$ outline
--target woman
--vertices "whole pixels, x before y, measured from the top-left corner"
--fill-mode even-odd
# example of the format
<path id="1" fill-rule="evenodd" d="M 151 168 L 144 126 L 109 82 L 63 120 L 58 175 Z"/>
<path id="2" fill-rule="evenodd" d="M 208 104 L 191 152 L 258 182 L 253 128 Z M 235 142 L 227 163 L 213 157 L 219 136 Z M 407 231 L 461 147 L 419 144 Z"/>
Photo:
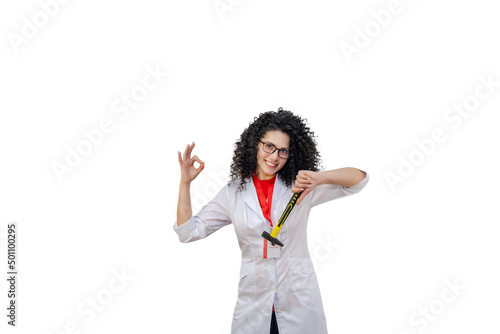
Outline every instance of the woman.
<path id="1" fill-rule="evenodd" d="M 191 154 L 195 144 L 187 145 L 183 155 L 178 152 L 181 174 L 177 219 L 174 228 L 181 242 L 189 242 L 201 239 L 229 224 L 233 224 L 242 253 L 238 299 L 233 313 L 232 333 L 313 333 L 317 334 L 328 333 L 319 288 L 307 245 L 307 221 L 310 209 L 316 205 L 361 191 L 369 180 L 368 175 L 364 171 L 349 167 L 326 171 L 319 171 L 320 154 L 317 150 L 313 132 L 307 127 L 304 119 L 280 108 L 275 112 L 262 113 L 245 129 L 236 145 L 230 172 L 230 182 L 220 190 L 213 200 L 203 207 L 197 215 L 192 216 L 190 197 L 190 184 L 204 168 L 204 162 Z M 271 232 L 293 194 L 302 191 L 295 207 L 279 232 L 278 239 L 283 243 L 283 247 L 272 244 L 261 236 L 263 231 Z M 195 161 L 201 165 L 197 168 L 193 165 Z"/>

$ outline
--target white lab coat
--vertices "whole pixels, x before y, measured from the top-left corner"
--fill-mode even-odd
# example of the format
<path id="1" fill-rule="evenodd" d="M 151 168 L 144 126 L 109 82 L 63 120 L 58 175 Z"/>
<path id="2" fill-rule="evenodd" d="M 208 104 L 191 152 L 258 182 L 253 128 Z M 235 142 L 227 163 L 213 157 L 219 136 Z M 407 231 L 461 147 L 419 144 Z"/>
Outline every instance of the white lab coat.
<path id="1" fill-rule="evenodd" d="M 263 259 L 263 239 L 261 235 L 264 230 L 271 232 L 272 228 L 263 215 L 253 181 L 246 182 L 246 188 L 242 192 L 238 191 L 239 181 L 224 186 L 215 197 L 187 222 L 179 227 L 175 221 L 174 228 L 181 242 L 190 242 L 204 238 L 221 228 L 232 223 L 234 227 L 242 254 L 238 298 L 233 315 L 231 334 L 268 334 L 270 330 L 272 307 L 274 305 L 280 334 L 323 334 L 328 332 L 320 292 L 307 244 L 307 225 L 310 209 L 316 205 L 361 191 L 367 183 L 369 178 L 368 173 L 365 178 L 352 188 L 336 185 L 320 185 L 313 189 L 303 200 L 300 205 L 296 205 L 281 229 L 277 237 L 285 245 L 281 249 L 280 257 L 276 259 Z M 278 176 L 275 183 L 271 207 L 271 219 L 275 225 L 293 194 Z M 332 223 L 328 217 L 324 223 Z"/>

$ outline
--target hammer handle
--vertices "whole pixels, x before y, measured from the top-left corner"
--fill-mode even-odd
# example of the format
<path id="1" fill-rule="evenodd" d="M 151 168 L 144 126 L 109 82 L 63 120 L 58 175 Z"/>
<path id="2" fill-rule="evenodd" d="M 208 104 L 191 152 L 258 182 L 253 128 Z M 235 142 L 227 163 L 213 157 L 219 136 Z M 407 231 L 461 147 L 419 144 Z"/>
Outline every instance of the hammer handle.
<path id="1" fill-rule="evenodd" d="M 290 213 L 294 207 L 299 196 L 301 195 L 302 191 L 300 192 L 294 193 L 294 194 L 287 205 L 278 222 L 271 233 L 271 236 L 275 238 L 279 232 L 285 221 Z"/>

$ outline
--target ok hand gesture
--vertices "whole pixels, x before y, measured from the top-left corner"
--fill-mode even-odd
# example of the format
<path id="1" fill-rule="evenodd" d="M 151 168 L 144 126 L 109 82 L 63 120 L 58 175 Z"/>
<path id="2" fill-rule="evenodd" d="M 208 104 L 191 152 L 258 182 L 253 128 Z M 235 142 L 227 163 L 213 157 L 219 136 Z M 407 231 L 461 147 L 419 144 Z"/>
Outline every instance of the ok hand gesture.
<path id="1" fill-rule="evenodd" d="M 191 158 L 191 153 L 195 145 L 194 141 L 191 146 L 188 144 L 185 150 L 183 156 L 178 150 L 178 158 L 181 169 L 181 183 L 189 183 L 195 179 L 198 175 L 204 168 L 204 162 L 202 161 L 195 155 Z M 200 165 L 198 168 L 193 167 L 196 160 Z"/>

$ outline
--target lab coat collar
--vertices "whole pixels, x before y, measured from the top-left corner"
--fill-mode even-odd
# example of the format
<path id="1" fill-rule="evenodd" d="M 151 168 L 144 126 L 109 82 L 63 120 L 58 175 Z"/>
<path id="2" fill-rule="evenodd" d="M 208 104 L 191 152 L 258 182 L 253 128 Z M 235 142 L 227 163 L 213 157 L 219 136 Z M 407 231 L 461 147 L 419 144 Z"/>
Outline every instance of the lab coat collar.
<path id="1" fill-rule="evenodd" d="M 259 203 L 258 197 L 255 186 L 252 179 L 246 181 L 246 188 L 242 192 L 243 199 L 250 208 L 265 219 L 263 215 L 262 210 Z M 272 203 L 271 207 L 272 211 L 276 202 L 277 204 L 281 199 L 285 192 L 288 188 L 277 174 L 274 186 Z"/>

